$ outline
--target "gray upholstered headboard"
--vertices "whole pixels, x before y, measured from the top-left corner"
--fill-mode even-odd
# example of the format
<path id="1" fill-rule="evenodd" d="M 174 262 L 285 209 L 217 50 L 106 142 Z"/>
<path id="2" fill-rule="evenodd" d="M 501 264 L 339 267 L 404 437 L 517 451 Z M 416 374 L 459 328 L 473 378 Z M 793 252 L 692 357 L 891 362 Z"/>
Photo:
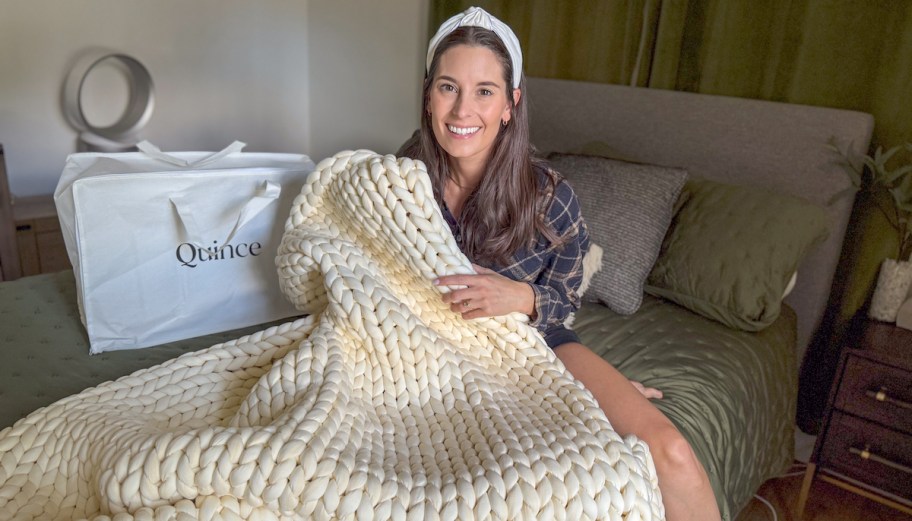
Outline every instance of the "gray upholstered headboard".
<path id="1" fill-rule="evenodd" d="M 851 111 L 673 91 L 528 77 L 527 93 L 530 106 L 532 141 L 542 153 L 576 150 L 591 141 L 601 141 L 617 152 L 617 157 L 647 163 L 686 168 L 691 174 L 735 184 L 759 186 L 805 198 L 827 207 L 831 222 L 829 238 L 805 259 L 798 271 L 797 285 L 786 301 L 798 314 L 798 347 L 799 361 L 824 315 L 853 202 L 851 194 L 827 206 L 829 199 L 851 185 L 847 175 L 833 160 L 834 156 L 825 146 L 831 137 L 846 145 L 851 143 L 854 153 L 867 153 L 873 127 L 873 118 L 868 114 Z"/>

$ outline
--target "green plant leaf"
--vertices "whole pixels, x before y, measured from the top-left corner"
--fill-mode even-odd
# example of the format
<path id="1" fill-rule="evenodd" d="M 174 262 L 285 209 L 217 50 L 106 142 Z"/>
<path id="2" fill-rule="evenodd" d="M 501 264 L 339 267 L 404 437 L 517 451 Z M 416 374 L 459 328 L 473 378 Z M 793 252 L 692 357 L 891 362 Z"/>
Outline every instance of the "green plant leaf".
<path id="1" fill-rule="evenodd" d="M 893 147 L 892 147 L 885 152 L 880 156 L 880 164 L 883 165 L 898 152 L 904 147 L 898 145 Z M 882 150 L 879 146 L 878 151 Z"/>
<path id="2" fill-rule="evenodd" d="M 899 206 L 899 203 L 912 203 L 912 177 L 907 177 L 895 186 L 889 189 L 895 203 Z"/>
<path id="3" fill-rule="evenodd" d="M 872 171 L 873 179 L 879 183 L 883 183 L 883 179 L 887 173 L 886 164 L 888 160 L 898 152 L 901 147 L 897 146 L 891 148 L 885 152 L 882 147 L 878 147 L 875 152 L 875 154 L 871 161 L 866 163 Z"/>
<path id="4" fill-rule="evenodd" d="M 882 146 L 878 146 L 875 151 L 873 158 L 875 161 L 879 161 L 883 153 L 883 148 Z"/>
<path id="5" fill-rule="evenodd" d="M 879 168 L 879 167 L 873 158 L 869 156 L 865 156 L 863 159 L 865 166 L 867 166 L 871 176 L 872 181 L 877 181 L 877 176 L 876 174 Z"/>
<path id="6" fill-rule="evenodd" d="M 897 201 L 895 202 L 897 209 L 907 214 L 912 213 L 912 202 L 906 201 Z"/>
<path id="7" fill-rule="evenodd" d="M 884 184 L 891 184 L 901 177 L 911 172 L 912 172 L 912 165 L 906 165 L 891 172 L 886 172 L 883 178 Z"/>
<path id="8" fill-rule="evenodd" d="M 854 168 L 849 167 L 845 169 L 852 185 L 853 191 L 858 191 L 862 184 L 862 178 L 860 173 Z"/>
<path id="9" fill-rule="evenodd" d="M 855 141 L 850 141 L 847 146 L 844 152 L 835 136 L 830 136 L 824 147 L 831 152 L 832 156 L 828 162 L 829 165 L 840 167 L 845 171 L 855 192 L 862 186 L 862 176 L 864 167 L 863 158 L 851 152 Z M 833 196 L 830 200 L 830 204 L 850 190 L 847 189 Z M 859 164 L 855 163 L 861 160 Z"/>
<path id="10" fill-rule="evenodd" d="M 860 170 L 850 163 L 846 157 L 840 156 L 841 157 L 832 158 L 826 163 L 831 167 L 837 167 L 843 170 L 846 174 L 851 184 L 856 188 L 860 188 L 862 183 L 862 176 Z"/>

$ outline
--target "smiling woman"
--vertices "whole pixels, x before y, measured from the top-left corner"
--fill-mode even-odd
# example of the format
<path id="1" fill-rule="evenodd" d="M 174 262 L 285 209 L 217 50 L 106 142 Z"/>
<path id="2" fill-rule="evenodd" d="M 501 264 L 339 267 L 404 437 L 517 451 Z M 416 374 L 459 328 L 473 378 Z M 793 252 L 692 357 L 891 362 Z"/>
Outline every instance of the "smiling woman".
<path id="1" fill-rule="evenodd" d="M 476 273 L 441 276 L 434 283 L 449 290 L 442 292 L 442 300 L 465 319 L 500 316 L 517 312 L 525 314 L 566 369 L 590 391 L 618 434 L 635 436 L 647 442 L 653 456 L 668 520 L 715 520 L 721 518 L 707 475 L 690 446 L 673 425 L 647 398 L 661 398 L 661 392 L 633 383 L 582 343 L 576 333 L 565 324 L 569 315 L 580 307 L 583 260 L 591 246 L 588 229 L 583 219 L 575 192 L 563 177 L 534 155 L 530 140 L 521 52 L 512 30 L 479 8 L 471 8 L 444 23 L 430 42 L 424 87 L 423 116 L 418 138 L 408 143 L 399 154 L 422 160 L 426 165 L 436 199 L 459 247 L 472 262 Z"/>
<path id="2" fill-rule="evenodd" d="M 429 49 L 428 70 L 423 89 L 424 107 L 420 140 L 406 155 L 423 158 L 428 167 L 439 203 L 450 211 L 454 220 L 460 223 L 457 238 L 463 251 L 477 262 L 507 262 L 511 252 L 522 246 L 538 232 L 556 244 L 560 240 L 537 214 L 536 199 L 542 181 L 553 189 L 556 183 L 549 177 L 542 179 L 532 169 L 547 170 L 530 155 L 526 102 L 521 95 L 524 76 L 512 73 L 521 63 L 517 42 L 482 27 L 468 25 L 451 28 L 453 32 L 433 38 Z M 505 25 L 499 29 L 513 35 Z"/>

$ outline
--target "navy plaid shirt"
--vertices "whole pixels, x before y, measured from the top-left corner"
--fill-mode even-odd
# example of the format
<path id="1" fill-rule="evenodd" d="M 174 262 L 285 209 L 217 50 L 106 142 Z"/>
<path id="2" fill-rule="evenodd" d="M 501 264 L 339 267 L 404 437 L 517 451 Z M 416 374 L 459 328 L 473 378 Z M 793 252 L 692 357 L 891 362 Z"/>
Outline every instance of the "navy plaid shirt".
<path id="1" fill-rule="evenodd" d="M 579 203 L 576 195 L 568 182 L 558 175 L 553 197 L 546 212 L 545 221 L 560 237 L 566 237 L 566 242 L 561 246 L 555 247 L 542 236 L 538 237 L 534 246 L 521 248 L 507 264 L 484 266 L 512 279 L 528 283 L 534 291 L 536 316 L 530 323 L 542 333 L 547 344 L 553 348 L 568 342 L 579 342 L 578 336 L 571 330 L 563 326 L 565 319 L 580 307 L 581 301 L 578 293 L 583 277 L 582 260 L 590 245 L 589 233 L 581 214 Z M 444 203 L 442 210 L 445 219 L 460 246 L 462 238 L 458 222 Z M 536 169 L 545 200 L 550 197 L 550 185 L 545 171 Z"/>

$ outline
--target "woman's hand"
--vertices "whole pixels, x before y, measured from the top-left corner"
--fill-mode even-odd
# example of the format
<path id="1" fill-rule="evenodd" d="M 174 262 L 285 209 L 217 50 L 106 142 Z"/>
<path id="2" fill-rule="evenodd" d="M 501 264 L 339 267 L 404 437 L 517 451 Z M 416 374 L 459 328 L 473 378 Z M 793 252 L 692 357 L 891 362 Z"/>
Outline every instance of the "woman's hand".
<path id="1" fill-rule="evenodd" d="M 647 399 L 659 399 L 663 398 L 663 394 L 660 390 L 650 387 L 646 387 L 640 382 L 630 380 L 631 384 Z"/>
<path id="2" fill-rule="evenodd" d="M 477 274 L 471 275 L 452 275 L 440 277 L 434 281 L 435 285 L 446 286 L 466 286 L 443 294 L 443 301 L 449 304 L 453 311 L 459 313 L 466 319 L 504 315 L 517 311 L 531 316 L 534 312 L 534 292 L 529 284 L 512 280 L 493 271 L 473 264 Z"/>

